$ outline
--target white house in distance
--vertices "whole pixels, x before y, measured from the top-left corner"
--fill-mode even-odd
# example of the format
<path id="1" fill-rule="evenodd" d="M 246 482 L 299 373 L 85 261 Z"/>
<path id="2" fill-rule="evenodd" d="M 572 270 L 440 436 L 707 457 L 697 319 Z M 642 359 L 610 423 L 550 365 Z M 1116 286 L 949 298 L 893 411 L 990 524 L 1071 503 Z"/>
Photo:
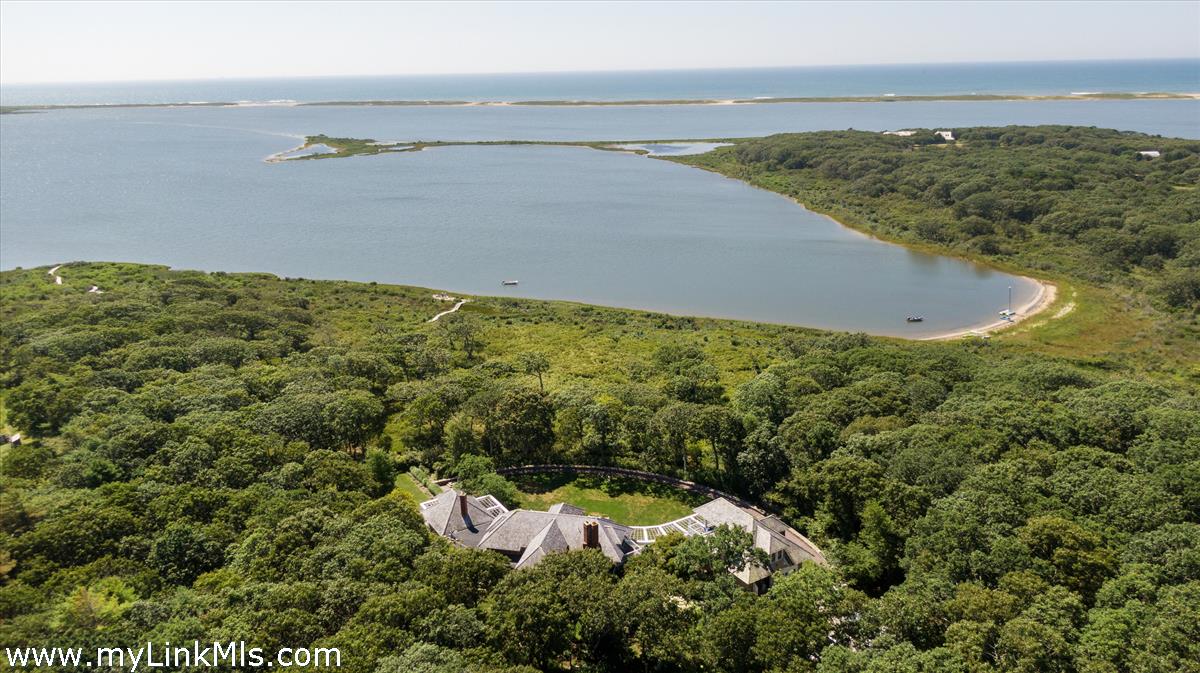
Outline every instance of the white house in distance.
<path id="1" fill-rule="evenodd" d="M 826 565 L 825 557 L 812 542 L 774 516 L 735 504 L 724 498 L 717 498 L 694 509 L 692 514 L 681 519 L 653 526 L 625 526 L 604 517 L 588 515 L 584 510 L 566 503 L 555 504 L 547 511 L 509 510 L 491 495 L 476 497 L 450 488 L 433 498 L 420 504 L 421 514 L 430 529 L 462 546 L 496 551 L 508 557 L 516 569 L 530 567 L 550 553 L 589 548 L 597 549 L 615 563 L 622 563 L 662 535 L 680 533 L 686 536 L 711 534 L 720 524 L 739 527 L 751 534 L 756 547 L 764 551 L 770 560 L 766 568 L 754 563 L 733 574 L 746 589 L 759 593 L 770 587 L 772 575 L 789 573 L 806 560 Z"/>
<path id="2" fill-rule="evenodd" d="M 1161 152 L 1157 150 L 1144 150 L 1137 153 L 1141 156 L 1149 158 L 1156 158 L 1161 156 Z"/>
<path id="3" fill-rule="evenodd" d="M 916 130 L 896 130 L 894 131 L 885 131 L 881 133 L 884 135 L 890 135 L 902 137 L 910 137 L 916 134 Z M 946 141 L 950 142 L 955 140 L 954 136 L 952 131 L 941 130 L 939 131 L 934 131 L 935 135 L 939 136 Z"/>

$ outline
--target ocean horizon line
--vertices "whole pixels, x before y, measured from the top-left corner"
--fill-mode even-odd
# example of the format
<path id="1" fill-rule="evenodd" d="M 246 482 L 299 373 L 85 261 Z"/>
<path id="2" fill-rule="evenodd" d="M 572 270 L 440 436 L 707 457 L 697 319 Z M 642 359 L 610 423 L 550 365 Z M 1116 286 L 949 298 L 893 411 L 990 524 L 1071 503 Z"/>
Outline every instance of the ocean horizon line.
<path id="1" fill-rule="evenodd" d="M 921 61 L 894 63 L 853 63 L 712 67 L 558 70 L 420 72 L 408 73 L 366 73 L 303 75 L 271 75 L 175 77 L 135 79 L 11 81 L 0 80 L 0 87 L 42 87 L 129 84 L 195 83 L 284 81 L 317 81 L 321 80 L 468 77 L 497 77 L 646 74 L 701 73 L 852 69 L 901 69 L 913 67 L 968 67 L 997 65 L 1002 66 L 1075 64 L 1130 63 L 1169 63 L 1192 62 L 1200 65 L 1200 56 L 1182 57 L 1053 59 L 1027 60 L 937 61 Z"/>
<path id="2" fill-rule="evenodd" d="M 752 68 L 427 75 L 384 75 L 171 80 L 74 83 L 0 84 L 0 106 L 177 104 L 200 101 L 230 103 L 296 102 L 302 104 L 349 102 L 480 103 L 552 102 L 700 102 L 740 100 L 821 99 L 878 97 L 1023 96 L 1066 96 L 1087 93 L 1113 95 L 1142 93 L 1181 94 L 1200 92 L 1200 58 L 1190 59 L 1156 59 L 770 67 Z"/>

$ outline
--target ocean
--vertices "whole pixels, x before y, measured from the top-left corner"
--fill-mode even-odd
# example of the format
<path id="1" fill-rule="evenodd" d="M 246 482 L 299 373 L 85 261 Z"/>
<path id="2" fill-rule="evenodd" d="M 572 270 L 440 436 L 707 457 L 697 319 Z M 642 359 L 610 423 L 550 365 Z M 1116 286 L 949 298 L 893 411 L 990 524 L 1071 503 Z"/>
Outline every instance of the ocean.
<path id="1" fill-rule="evenodd" d="M 570 100 L 599 101 L 701 99 L 910 95 L 1002 94 L 1048 95 L 1087 92 L 1200 92 L 1200 59 L 1092 61 L 854 66 L 615 72 L 295 78 L 287 79 L 246 79 L 72 84 L 0 85 L 0 104 L 99 104 L 292 101 L 297 102 L 390 100 L 487 101 Z"/>

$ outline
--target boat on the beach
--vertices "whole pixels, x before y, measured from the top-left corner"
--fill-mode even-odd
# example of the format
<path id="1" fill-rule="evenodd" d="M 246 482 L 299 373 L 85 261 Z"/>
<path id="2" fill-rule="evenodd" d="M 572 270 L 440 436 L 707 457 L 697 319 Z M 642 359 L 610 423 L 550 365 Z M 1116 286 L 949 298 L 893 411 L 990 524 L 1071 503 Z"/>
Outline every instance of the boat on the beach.
<path id="1" fill-rule="evenodd" d="M 911 315 L 906 317 L 906 322 L 912 323 L 916 323 L 923 322 L 924 319 L 923 316 L 913 316 Z"/>
<path id="2" fill-rule="evenodd" d="M 519 284 L 519 280 L 503 280 L 502 279 L 501 284 L 507 286 L 515 286 Z"/>

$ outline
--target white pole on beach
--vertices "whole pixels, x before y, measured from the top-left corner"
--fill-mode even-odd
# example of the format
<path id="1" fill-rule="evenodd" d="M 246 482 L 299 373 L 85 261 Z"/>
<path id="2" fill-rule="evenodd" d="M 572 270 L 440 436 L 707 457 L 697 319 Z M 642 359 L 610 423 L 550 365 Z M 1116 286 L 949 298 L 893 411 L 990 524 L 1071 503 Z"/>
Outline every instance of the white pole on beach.
<path id="1" fill-rule="evenodd" d="M 1008 286 L 1008 309 L 1011 314 L 1012 308 L 1012 286 Z"/>

